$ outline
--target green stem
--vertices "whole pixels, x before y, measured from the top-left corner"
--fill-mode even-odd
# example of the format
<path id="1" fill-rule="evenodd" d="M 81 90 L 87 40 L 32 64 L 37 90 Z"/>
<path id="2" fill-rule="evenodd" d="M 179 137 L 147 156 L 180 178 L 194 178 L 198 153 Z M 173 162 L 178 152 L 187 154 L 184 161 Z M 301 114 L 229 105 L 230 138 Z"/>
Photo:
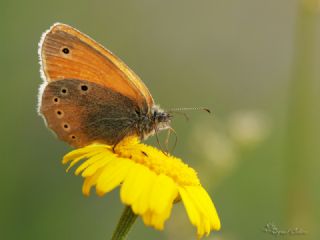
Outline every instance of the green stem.
<path id="1" fill-rule="evenodd" d="M 116 228 L 113 234 L 112 239 L 113 240 L 122 240 L 126 239 L 126 237 L 129 231 L 133 225 L 137 217 L 137 215 L 133 213 L 133 212 L 130 206 L 126 206 L 123 212 Z"/>
<path id="2" fill-rule="evenodd" d="M 318 122 L 315 121 L 315 107 L 318 103 L 315 97 L 319 95 L 315 90 L 319 79 L 314 74 L 316 65 L 315 61 L 316 45 L 316 35 L 318 27 L 317 17 L 316 0 L 300 0 L 296 29 L 297 33 L 293 75 L 291 83 L 291 90 L 289 102 L 288 121 L 287 155 L 286 168 L 287 172 L 286 217 L 287 226 L 298 226 L 308 228 L 308 231 L 312 232 L 314 215 L 314 209 L 316 205 L 314 198 L 313 186 L 316 186 L 316 182 L 313 178 L 314 173 L 317 168 L 319 136 L 316 132 L 318 128 Z"/>

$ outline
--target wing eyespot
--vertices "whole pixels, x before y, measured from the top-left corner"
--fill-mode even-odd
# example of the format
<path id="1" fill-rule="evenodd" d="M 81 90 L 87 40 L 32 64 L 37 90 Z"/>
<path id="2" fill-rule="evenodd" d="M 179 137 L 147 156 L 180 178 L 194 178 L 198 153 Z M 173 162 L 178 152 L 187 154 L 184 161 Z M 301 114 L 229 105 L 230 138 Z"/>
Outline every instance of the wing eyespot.
<path id="1" fill-rule="evenodd" d="M 63 123 L 62 126 L 65 131 L 70 131 L 70 125 L 67 123 Z"/>
<path id="2" fill-rule="evenodd" d="M 60 100 L 58 97 L 54 97 L 53 99 L 53 103 L 56 104 L 58 104 Z"/>
<path id="3" fill-rule="evenodd" d="M 81 85 L 81 90 L 83 91 L 87 91 L 88 90 L 88 86 L 86 85 Z"/>
<path id="4" fill-rule="evenodd" d="M 62 87 L 61 92 L 63 95 L 67 95 L 68 93 L 68 92 L 67 88 L 63 88 Z"/>
<path id="5" fill-rule="evenodd" d="M 56 109 L 56 114 L 58 118 L 63 118 L 64 114 L 64 112 L 62 110 L 58 109 L 57 111 Z"/>
<path id="6" fill-rule="evenodd" d="M 66 47 L 63 47 L 62 50 L 63 53 L 67 55 L 70 53 L 70 49 Z"/>
<path id="7" fill-rule="evenodd" d="M 81 84 L 80 83 L 79 88 L 81 94 L 86 94 L 90 89 L 90 87 L 86 84 Z"/>

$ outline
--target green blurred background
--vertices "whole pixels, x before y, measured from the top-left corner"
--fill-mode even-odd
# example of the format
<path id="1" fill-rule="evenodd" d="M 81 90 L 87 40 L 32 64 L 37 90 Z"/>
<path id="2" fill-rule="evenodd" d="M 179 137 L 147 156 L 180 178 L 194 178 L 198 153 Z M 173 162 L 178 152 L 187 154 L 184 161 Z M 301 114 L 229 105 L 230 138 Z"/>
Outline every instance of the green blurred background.
<path id="1" fill-rule="evenodd" d="M 174 153 L 196 169 L 204 186 L 209 192 L 218 210 L 222 223 L 221 231 L 210 235 L 210 239 L 227 240 L 250 239 L 275 239 L 276 237 L 263 232 L 265 225 L 273 221 L 281 231 L 297 227 L 309 232 L 303 236 L 281 236 L 277 239 L 320 239 L 320 145 L 320 67 L 320 2 L 315 0 L 250 0 L 236 1 L 212 0 L 192 1 L 188 0 L 166 1 L 143 0 L 123 1 L 61 1 L 18 1 L 0 0 L 0 62 L 2 91 L 0 95 L 1 113 L 0 138 L 1 144 L 0 239 L 109 239 L 123 208 L 117 190 L 102 198 L 93 195 L 88 198 L 81 196 L 82 179 L 70 173 L 66 174 L 60 158 L 72 148 L 54 138 L 36 112 L 38 86 L 41 82 L 39 72 L 37 49 L 41 34 L 57 21 L 69 24 L 86 33 L 122 58 L 143 80 L 163 108 L 203 106 L 213 109 L 213 116 L 200 112 L 189 113 L 190 121 L 186 122 L 183 117 L 177 116 L 172 124 L 179 136 L 178 145 Z M 139 218 L 128 239 L 194 239 L 194 229 L 189 222 L 182 204 L 176 204 L 164 231 L 160 232 L 144 226 Z M 154 144 L 154 138 L 148 142 Z"/>

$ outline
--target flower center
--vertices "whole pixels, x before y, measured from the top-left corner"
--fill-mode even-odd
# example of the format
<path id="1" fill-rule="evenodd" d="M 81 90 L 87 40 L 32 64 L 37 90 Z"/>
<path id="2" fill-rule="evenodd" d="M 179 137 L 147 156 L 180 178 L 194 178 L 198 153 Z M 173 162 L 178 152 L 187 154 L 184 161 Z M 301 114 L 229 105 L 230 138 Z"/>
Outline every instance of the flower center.
<path id="1" fill-rule="evenodd" d="M 139 164 L 143 165 L 158 175 L 163 174 L 171 178 L 177 183 L 181 185 L 200 185 L 200 182 L 198 178 L 195 170 L 191 168 L 186 164 L 179 159 L 175 157 L 165 154 L 159 150 L 141 143 L 139 143 L 138 139 L 131 137 L 123 140 L 117 145 L 115 149 L 115 153 L 121 157 L 130 159 L 135 162 Z"/>

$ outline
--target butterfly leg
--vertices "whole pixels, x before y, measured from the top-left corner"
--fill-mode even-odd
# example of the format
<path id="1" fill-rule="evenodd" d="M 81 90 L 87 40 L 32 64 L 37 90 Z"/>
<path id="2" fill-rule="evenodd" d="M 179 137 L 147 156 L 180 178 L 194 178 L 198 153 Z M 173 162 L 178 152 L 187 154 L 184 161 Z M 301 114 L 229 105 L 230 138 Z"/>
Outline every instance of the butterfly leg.
<path id="1" fill-rule="evenodd" d="M 128 129 L 131 129 L 132 127 L 133 126 L 128 126 L 124 129 L 123 130 L 116 139 L 114 144 L 113 145 L 112 149 L 115 154 L 115 150 L 118 144 L 127 136 L 129 132 L 128 133 Z"/>
<path id="2" fill-rule="evenodd" d="M 169 144 L 169 140 L 171 135 L 171 132 L 174 133 L 175 137 L 175 141 L 173 146 L 171 152 L 173 152 L 177 144 L 178 139 L 176 131 L 171 127 L 168 128 L 167 136 L 165 140 L 165 142 L 166 148 L 168 153 L 169 151 L 168 152 L 169 146 L 168 148 Z"/>

